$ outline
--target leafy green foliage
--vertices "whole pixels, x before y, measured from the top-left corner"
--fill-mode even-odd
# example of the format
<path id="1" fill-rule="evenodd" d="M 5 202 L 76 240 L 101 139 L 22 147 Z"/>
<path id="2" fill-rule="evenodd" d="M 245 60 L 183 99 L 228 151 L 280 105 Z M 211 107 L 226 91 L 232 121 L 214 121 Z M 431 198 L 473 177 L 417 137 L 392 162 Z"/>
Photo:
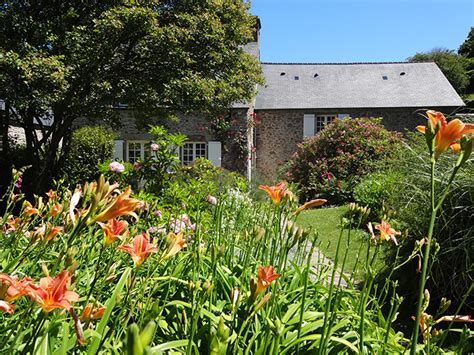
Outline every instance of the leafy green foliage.
<path id="1" fill-rule="evenodd" d="M 366 206 L 371 209 L 371 216 L 373 220 L 382 220 L 384 216 L 391 212 L 391 208 L 387 205 L 398 187 L 396 183 L 403 179 L 403 175 L 399 172 L 393 171 L 385 171 L 381 172 L 379 171 L 370 174 L 362 178 L 361 182 L 357 184 L 354 190 L 354 200 L 362 206 Z"/>
<path id="2" fill-rule="evenodd" d="M 423 62 L 434 61 L 438 66 L 451 84 L 458 93 L 462 94 L 468 85 L 470 79 L 467 71 L 468 61 L 464 57 L 457 54 L 452 51 L 445 49 L 433 49 L 432 51 L 425 53 L 418 53 L 407 59 L 411 62 Z"/>
<path id="3" fill-rule="evenodd" d="M 317 196 L 325 196 L 333 204 L 351 199 L 354 186 L 359 181 L 361 177 L 373 171 L 385 161 L 395 155 L 400 147 L 400 135 L 396 133 L 387 131 L 380 123 L 380 119 L 357 118 L 359 119 L 350 119 L 336 120 L 316 135 L 307 139 L 299 145 L 296 152 L 288 164 L 286 175 L 290 181 L 297 183 L 301 190 L 303 197 L 307 200 Z"/>
<path id="4" fill-rule="evenodd" d="M 90 181 L 96 180 L 100 174 L 96 166 L 112 157 L 116 135 L 113 131 L 102 126 L 86 126 L 77 129 L 73 132 L 71 142 L 70 149 L 65 161 L 62 171 L 62 178 L 72 187 Z"/>

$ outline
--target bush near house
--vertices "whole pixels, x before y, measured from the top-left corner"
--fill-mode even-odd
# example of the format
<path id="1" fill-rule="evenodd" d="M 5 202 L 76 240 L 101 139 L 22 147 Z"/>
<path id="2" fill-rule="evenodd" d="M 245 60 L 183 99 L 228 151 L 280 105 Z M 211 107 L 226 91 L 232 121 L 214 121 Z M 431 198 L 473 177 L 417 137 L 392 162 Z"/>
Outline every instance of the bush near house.
<path id="1" fill-rule="evenodd" d="M 351 199 L 354 186 L 360 181 L 361 177 L 375 170 L 379 166 L 396 155 L 400 148 L 401 138 L 400 134 L 386 130 L 380 123 L 382 119 L 366 118 L 335 120 L 319 133 L 307 139 L 298 146 L 297 150 L 288 164 L 286 175 L 289 180 L 299 185 L 303 198 L 308 199 L 318 196 L 322 196 L 330 199 L 331 203 L 340 203 Z"/>
<path id="2" fill-rule="evenodd" d="M 113 130 L 102 126 L 85 126 L 77 129 L 73 132 L 69 152 L 66 158 L 60 174 L 68 185 L 73 187 L 77 184 L 82 184 L 88 181 L 92 181 L 98 178 L 100 174 L 97 168 L 98 164 L 108 160 L 112 157 L 116 135 Z"/>

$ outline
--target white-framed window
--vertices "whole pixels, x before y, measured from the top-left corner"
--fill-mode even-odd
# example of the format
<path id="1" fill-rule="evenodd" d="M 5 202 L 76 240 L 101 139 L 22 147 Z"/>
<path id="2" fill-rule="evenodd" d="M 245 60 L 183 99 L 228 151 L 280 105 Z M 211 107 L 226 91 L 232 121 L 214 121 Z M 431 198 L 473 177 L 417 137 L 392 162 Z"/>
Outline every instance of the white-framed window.
<path id="1" fill-rule="evenodd" d="M 187 142 L 180 148 L 180 159 L 183 165 L 188 165 L 198 158 L 207 158 L 207 142 Z"/>
<path id="2" fill-rule="evenodd" d="M 324 127 L 330 123 L 334 120 L 335 120 L 337 116 L 335 115 L 317 115 L 315 119 L 315 133 L 320 131 L 325 128 Z"/>
<path id="3" fill-rule="evenodd" d="M 139 140 L 141 141 L 135 140 L 131 141 L 127 141 L 126 148 L 126 160 L 131 163 L 135 163 L 136 161 L 145 159 L 146 155 L 147 157 L 149 153 L 149 141 Z"/>

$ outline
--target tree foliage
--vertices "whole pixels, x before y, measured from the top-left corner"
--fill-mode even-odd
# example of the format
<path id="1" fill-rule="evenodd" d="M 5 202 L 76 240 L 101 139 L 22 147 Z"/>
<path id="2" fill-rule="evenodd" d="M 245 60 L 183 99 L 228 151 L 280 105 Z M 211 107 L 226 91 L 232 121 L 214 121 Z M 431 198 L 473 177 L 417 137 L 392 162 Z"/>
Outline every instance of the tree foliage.
<path id="1" fill-rule="evenodd" d="M 0 98 L 5 99 L 6 109 L 2 116 L 2 127 L 7 127 L 13 122 L 24 127 L 32 168 L 25 176 L 33 190 L 41 190 L 60 165 L 61 159 L 67 151 L 73 121 L 79 117 L 99 118 L 112 121 L 117 119 L 117 112 L 113 108 L 115 104 L 126 102 L 138 118 L 163 117 L 173 112 L 216 112 L 230 106 L 233 102 L 249 99 L 254 95 L 255 83 L 261 81 L 260 67 L 256 58 L 244 52 L 242 47 L 251 38 L 255 20 L 248 12 L 247 5 L 239 0 L 155 0 L 147 1 L 125 0 L 104 0 L 73 2 L 60 0 L 27 2 L 16 0 L 6 0 L 0 4 Z M 50 128 L 35 125 L 36 119 L 53 114 L 54 122 Z M 1 165 L 9 167 L 8 147 L 5 147 Z M 35 128 L 40 129 L 42 134 L 37 134 Z M 61 140 L 63 149 L 58 153 Z"/>
<path id="2" fill-rule="evenodd" d="M 429 52 L 423 53 L 418 53 L 407 59 L 411 62 L 427 62 L 431 61 L 436 63 L 451 84 L 458 93 L 461 95 L 469 84 L 469 76 L 467 72 L 467 67 L 468 63 L 466 59 L 460 55 L 457 54 L 452 51 L 445 49 L 436 48 Z"/>
<path id="3" fill-rule="evenodd" d="M 467 73 L 470 79 L 468 87 L 466 89 L 466 93 L 467 95 L 471 94 L 471 97 L 467 96 L 468 99 L 472 100 L 472 94 L 474 94 L 474 27 L 471 27 L 470 31 L 467 38 L 461 45 L 457 53 L 465 58 L 466 58 L 467 64 Z"/>
<path id="4" fill-rule="evenodd" d="M 463 56 L 467 58 L 474 58 L 474 27 L 471 27 L 470 31 L 466 39 L 461 45 L 458 51 L 458 54 Z"/>

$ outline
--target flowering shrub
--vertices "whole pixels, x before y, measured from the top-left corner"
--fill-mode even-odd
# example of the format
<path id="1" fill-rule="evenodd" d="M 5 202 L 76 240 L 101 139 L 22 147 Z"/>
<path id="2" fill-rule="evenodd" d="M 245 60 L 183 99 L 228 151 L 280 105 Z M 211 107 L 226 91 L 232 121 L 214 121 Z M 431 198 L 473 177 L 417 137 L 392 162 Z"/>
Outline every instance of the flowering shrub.
<path id="1" fill-rule="evenodd" d="M 177 152 L 187 139 L 185 135 L 178 133 L 169 133 L 166 128 L 159 126 L 151 126 L 149 132 L 154 137 L 146 150 L 145 159 L 139 160 L 132 164 L 125 162 L 107 162 L 98 165 L 100 172 L 112 180 L 121 182 L 121 186 L 126 186 L 130 185 L 137 189 L 145 189 L 149 192 L 158 194 L 169 182 L 173 174 L 179 169 L 180 165 L 179 157 Z"/>
<path id="2" fill-rule="evenodd" d="M 384 161 L 392 157 L 399 150 L 401 138 L 399 134 L 387 131 L 380 123 L 380 119 L 358 118 L 360 119 L 350 119 L 336 120 L 316 135 L 307 139 L 300 144 L 286 168 L 286 178 L 299 185 L 304 198 L 308 199 L 320 195 L 327 197 L 333 203 L 344 201 L 351 198 L 353 189 L 361 177 L 371 172 Z"/>

